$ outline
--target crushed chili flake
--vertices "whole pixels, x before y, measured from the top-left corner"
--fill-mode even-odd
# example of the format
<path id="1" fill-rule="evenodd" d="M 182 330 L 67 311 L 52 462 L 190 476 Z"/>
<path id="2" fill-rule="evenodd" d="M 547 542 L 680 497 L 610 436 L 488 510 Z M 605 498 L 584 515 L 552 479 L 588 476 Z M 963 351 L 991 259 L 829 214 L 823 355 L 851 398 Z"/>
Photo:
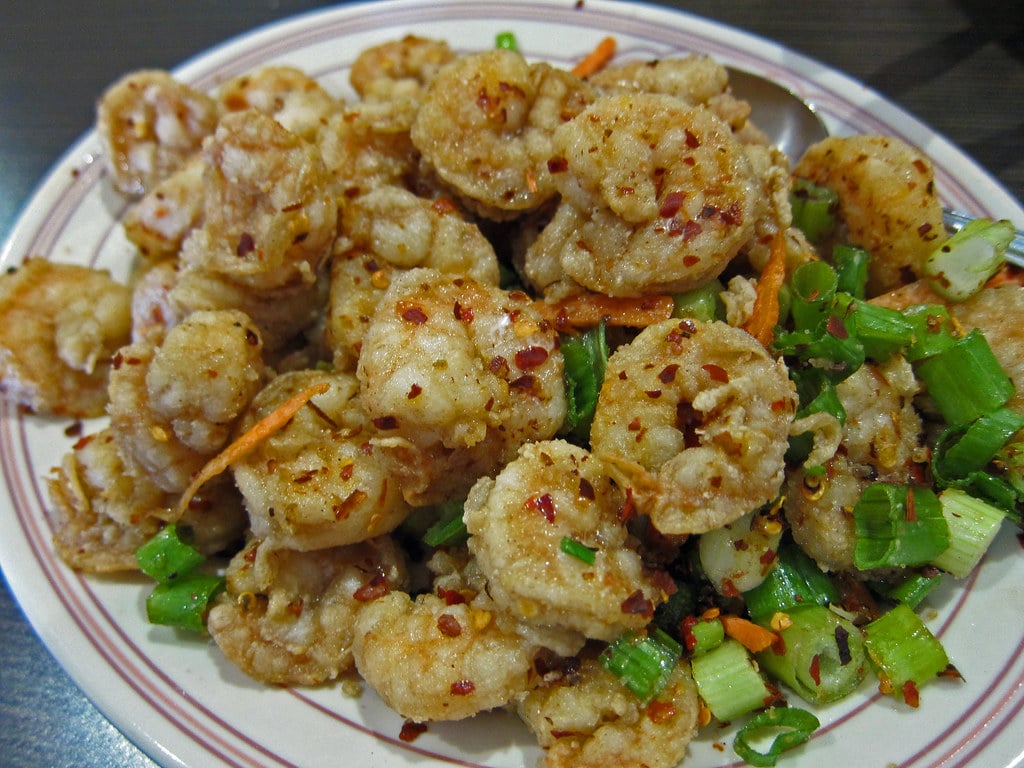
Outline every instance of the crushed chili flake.
<path id="1" fill-rule="evenodd" d="M 686 193 L 679 191 L 672 191 L 666 195 L 659 210 L 659 216 L 663 218 L 670 219 L 677 214 L 686 198 Z"/>
<path id="2" fill-rule="evenodd" d="M 838 339 L 844 339 L 848 338 L 849 334 L 847 329 L 841 318 L 831 314 L 826 321 L 826 329 L 827 333 Z"/>
<path id="3" fill-rule="evenodd" d="M 686 142 L 686 146 L 692 149 L 698 148 L 701 144 L 700 140 L 698 136 L 688 129 L 685 129 Z"/>
<path id="4" fill-rule="evenodd" d="M 651 722 L 655 724 L 664 724 L 674 718 L 676 714 L 676 709 L 671 701 L 660 701 L 654 700 L 647 707 L 647 715 Z"/>
<path id="5" fill-rule="evenodd" d="M 411 386 L 407 394 L 407 399 L 414 399 L 419 396 L 422 392 L 422 387 L 419 385 L 414 383 Z"/>
<path id="6" fill-rule="evenodd" d="M 386 416 L 374 418 L 372 421 L 373 425 L 379 430 L 392 430 L 398 428 L 398 420 L 396 416 L 390 415 L 392 416 Z"/>
<path id="7" fill-rule="evenodd" d="M 399 302 L 397 309 L 402 319 L 413 324 L 420 325 L 427 322 L 428 316 L 422 308 L 417 305 L 411 305 L 405 302 Z"/>
<path id="8" fill-rule="evenodd" d="M 368 602 L 390 593 L 391 589 L 391 585 L 386 576 L 382 573 L 378 572 L 367 582 L 358 588 L 353 594 L 353 598 L 360 602 Z"/>
<path id="9" fill-rule="evenodd" d="M 628 522 L 636 518 L 638 512 L 631 487 L 626 487 L 625 499 L 618 512 L 618 517 L 621 522 Z"/>
<path id="10" fill-rule="evenodd" d="M 568 162 L 566 158 L 562 157 L 555 157 L 557 158 L 552 158 L 547 161 L 547 166 L 549 173 L 554 174 L 565 173 L 568 169 Z"/>
<path id="11" fill-rule="evenodd" d="M 83 430 L 83 425 L 81 421 L 76 421 L 65 428 L 64 433 L 67 437 L 77 437 L 81 435 Z"/>
<path id="12" fill-rule="evenodd" d="M 418 723 L 407 719 L 403 724 L 399 735 L 399 739 L 404 742 L 409 743 L 413 742 L 421 735 L 427 731 L 427 725 L 424 723 Z"/>
<path id="13" fill-rule="evenodd" d="M 549 523 L 554 523 L 556 518 L 556 512 L 553 499 L 550 494 L 543 494 L 540 496 L 534 496 L 529 498 L 525 503 L 527 509 L 540 512 Z"/>
<path id="14" fill-rule="evenodd" d="M 453 312 L 454 318 L 460 322 L 471 323 L 474 319 L 474 314 L 471 306 L 463 306 L 461 302 L 456 301 L 454 305 Z"/>
<path id="15" fill-rule="evenodd" d="M 906 496 L 905 513 L 905 518 L 907 522 L 917 522 L 915 497 L 912 488 L 908 488 Z"/>
<path id="16" fill-rule="evenodd" d="M 578 494 L 579 498 L 585 500 L 592 501 L 596 499 L 596 493 L 594 488 L 590 481 L 581 476 L 580 480 Z"/>
<path id="17" fill-rule="evenodd" d="M 539 367 L 545 363 L 549 357 L 549 353 L 546 348 L 539 346 L 532 346 L 517 351 L 515 355 L 515 362 L 518 367 L 523 370 L 530 370 Z"/>
<path id="18" fill-rule="evenodd" d="M 337 520 L 347 519 L 356 508 L 365 501 L 368 496 L 366 492 L 360 489 L 356 489 L 349 494 L 341 503 L 334 505 L 333 510 Z"/>
<path id="19" fill-rule="evenodd" d="M 815 685 L 820 687 L 821 683 L 820 660 L 820 654 L 815 654 L 812 658 L 808 671 L 811 678 L 814 681 Z"/>
<path id="20" fill-rule="evenodd" d="M 450 689 L 451 695 L 460 696 L 469 695 L 475 691 L 475 684 L 470 680 L 460 680 L 452 683 Z"/>
<path id="21" fill-rule="evenodd" d="M 463 593 L 457 590 L 450 590 L 438 585 L 437 590 L 437 596 L 444 600 L 446 605 L 449 606 L 466 603 L 467 599 Z"/>
<path id="22" fill-rule="evenodd" d="M 620 608 L 623 613 L 634 615 L 640 615 L 649 618 L 653 616 L 654 608 L 652 601 L 645 596 L 642 590 L 638 589 L 623 601 Z"/>
<path id="23" fill-rule="evenodd" d="M 255 251 L 255 241 L 251 234 L 247 233 L 243 233 L 239 238 L 239 241 L 236 248 L 236 255 L 240 257 L 244 257 Z"/>
<path id="24" fill-rule="evenodd" d="M 447 637 L 457 637 L 461 635 L 462 631 L 461 625 L 456 617 L 448 613 L 444 613 L 439 616 L 437 620 L 437 625 L 439 632 Z"/>
<path id="25" fill-rule="evenodd" d="M 706 372 L 712 380 L 721 383 L 728 383 L 730 379 L 728 373 L 725 369 L 718 365 L 709 363 L 702 366 L 702 370 Z"/>
<path id="26" fill-rule="evenodd" d="M 668 384 L 674 381 L 680 366 L 674 363 L 668 365 L 659 373 L 658 377 L 661 382 L 665 384 Z"/>
<path id="27" fill-rule="evenodd" d="M 849 643 L 849 631 L 840 625 L 837 625 L 835 629 L 835 639 L 838 651 L 840 665 L 845 666 L 852 661 L 852 655 Z"/>
<path id="28" fill-rule="evenodd" d="M 721 585 L 721 592 L 724 596 L 732 598 L 738 598 L 742 596 L 742 594 L 731 579 L 727 578 L 723 578 Z"/>
<path id="29" fill-rule="evenodd" d="M 918 708 L 920 703 L 920 694 L 915 682 L 912 679 L 904 683 L 902 687 L 902 691 L 904 702 L 909 706 L 913 708 Z"/>
<path id="30" fill-rule="evenodd" d="M 432 208 L 437 214 L 442 215 L 453 213 L 457 210 L 455 203 L 450 198 L 444 197 L 439 197 L 432 204 Z"/>
<path id="31" fill-rule="evenodd" d="M 522 393 L 539 396 L 541 391 L 540 384 L 536 377 L 531 374 L 526 374 L 509 382 L 509 388 Z"/>

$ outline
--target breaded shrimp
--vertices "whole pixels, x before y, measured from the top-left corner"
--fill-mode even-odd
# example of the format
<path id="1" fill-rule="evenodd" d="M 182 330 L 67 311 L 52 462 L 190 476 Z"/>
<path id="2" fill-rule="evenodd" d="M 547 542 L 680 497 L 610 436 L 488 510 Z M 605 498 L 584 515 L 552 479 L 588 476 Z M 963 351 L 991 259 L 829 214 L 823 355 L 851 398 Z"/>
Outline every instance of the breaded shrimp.
<path id="1" fill-rule="evenodd" d="M 551 438 L 562 424 L 565 414 L 565 397 L 558 334 L 545 323 L 525 293 L 504 291 L 466 277 L 454 277 L 431 269 L 417 268 L 400 274 L 389 286 L 364 337 L 356 373 L 361 381 L 363 405 L 382 435 L 372 441 L 393 473 L 399 477 L 406 500 L 415 505 L 434 503 L 465 494 L 478 476 L 491 473 L 512 457 L 523 442 Z"/>
<path id="2" fill-rule="evenodd" d="M 126 464 L 136 473 L 147 472 L 157 486 L 172 493 L 186 489 L 193 474 L 226 444 L 234 423 L 261 387 L 265 376 L 260 336 L 245 313 L 229 310 L 217 312 L 195 312 L 169 331 L 158 347 L 150 339 L 134 343 L 119 350 L 110 378 L 108 411 Z"/>
<path id="3" fill-rule="evenodd" d="M 352 86 L 364 100 L 380 100 L 419 95 L 442 67 L 457 57 L 446 41 L 426 38 L 409 34 L 397 40 L 390 41 L 364 49 L 353 63 L 349 78 Z"/>
<path id="4" fill-rule="evenodd" d="M 318 549 L 359 542 L 392 531 L 410 511 L 402 498 L 397 482 L 388 476 L 376 459 L 369 441 L 377 432 L 360 407 L 358 397 L 359 383 L 352 374 L 311 371 L 288 372 L 275 377 L 254 399 L 236 427 L 242 433 L 293 394 L 321 382 L 329 383 L 330 390 L 312 399 L 289 423 L 232 466 L 235 482 L 244 497 L 253 534 L 268 545 L 299 550 Z"/>
<path id="5" fill-rule="evenodd" d="M 921 275 L 924 261 L 947 236 L 942 221 L 942 208 L 936 188 L 932 163 L 926 155 L 898 138 L 886 136 L 857 135 L 848 137 L 830 137 L 810 147 L 794 168 L 794 175 L 832 189 L 839 195 L 839 214 L 847 240 L 870 251 L 868 294 L 873 295 L 889 291 Z"/>
<path id="6" fill-rule="evenodd" d="M 848 378 L 836 385 L 836 393 L 848 415 L 842 430 L 840 448 L 825 464 L 826 472 L 823 478 L 808 477 L 804 468 L 793 470 L 787 478 L 784 510 L 796 543 L 825 570 L 850 570 L 853 566 L 854 536 L 852 510 L 864 488 L 874 481 L 913 483 L 922 471 L 917 466 L 926 457 L 922 449 L 922 421 L 912 402 L 920 387 L 910 365 L 903 357 L 896 356 L 881 364 L 866 363 Z"/>
<path id="7" fill-rule="evenodd" d="M 466 220 L 449 199 L 426 200 L 396 186 L 382 186 L 352 200 L 344 207 L 341 226 L 344 236 L 338 240 L 339 251 L 332 260 L 330 303 L 326 338 L 333 349 L 335 366 L 345 369 L 354 369 L 364 333 L 385 290 L 398 271 L 423 266 L 456 276 L 469 276 L 481 283 L 497 285 L 499 281 L 498 261 L 492 246 L 475 225 Z"/>
<path id="8" fill-rule="evenodd" d="M 639 511 L 649 515 L 656 530 L 671 535 L 699 533 L 721 527 L 777 498 L 783 481 L 789 430 L 797 405 L 796 391 L 783 362 L 774 360 L 750 334 L 724 323 L 671 319 L 646 328 L 633 341 L 618 348 L 609 359 L 591 431 L 593 453 L 610 462 L 615 477 L 623 486 L 632 487 Z"/>
<path id="9" fill-rule="evenodd" d="M 145 266 L 144 270 L 135 278 L 132 289 L 131 312 L 132 342 L 150 339 L 158 345 L 168 330 L 179 322 L 184 315 L 174 305 L 171 299 L 171 292 L 178 281 L 178 264 L 176 259 L 167 258 Z"/>
<path id="10" fill-rule="evenodd" d="M 182 247 L 181 258 L 186 265 L 219 274 L 240 285 L 253 290 L 270 290 L 315 281 L 317 268 L 328 255 L 335 236 L 337 211 L 334 198 L 328 191 L 329 178 L 318 150 L 267 116 L 254 110 L 225 114 L 211 140 L 205 144 L 204 223 L 189 234 Z"/>
<path id="11" fill-rule="evenodd" d="M 76 265 L 54 263 L 40 258 L 31 258 L 0 276 L 0 389 L 20 405 L 37 413 L 91 418 L 102 414 L 107 400 L 107 382 L 113 355 L 130 338 L 131 290 L 113 279 L 107 271 Z"/>
<path id="12" fill-rule="evenodd" d="M 173 78 L 169 73 L 159 70 L 142 70 L 126 75 L 104 92 L 97 105 L 97 132 L 104 145 L 104 157 L 114 185 L 122 194 L 134 196 L 146 193 L 180 167 L 199 150 L 204 138 L 213 133 L 220 115 L 217 103 L 210 97 Z"/>
<path id="13" fill-rule="evenodd" d="M 557 260 L 566 276 L 589 289 L 614 296 L 638 296 L 650 293 L 681 292 L 701 285 L 718 276 L 755 234 L 755 223 L 762 212 L 761 184 L 742 145 L 733 137 L 730 128 L 707 110 L 666 95 L 640 93 L 602 96 L 577 117 L 558 128 L 553 135 L 552 178 L 562 200 L 554 216 L 526 253 L 525 269 L 540 290 L 547 288 L 531 274 L 531 262 Z"/>
<path id="14" fill-rule="evenodd" d="M 304 552 L 273 548 L 254 539 L 232 559 L 227 571 L 227 590 L 210 610 L 207 627 L 222 653 L 248 675 L 262 682 L 285 685 L 313 685 L 332 680 L 351 667 L 356 618 L 372 601 L 394 589 L 404 589 L 408 575 L 404 552 L 387 536 L 348 546 Z"/>
<path id="15" fill-rule="evenodd" d="M 308 141 L 314 141 L 322 125 L 344 106 L 344 102 L 328 93 L 319 83 L 301 70 L 287 66 L 268 66 L 253 72 L 241 75 L 226 82 L 217 89 L 216 97 L 225 112 L 235 112 L 254 109 L 272 118 L 287 130 Z"/>
<path id="16" fill-rule="evenodd" d="M 182 166 L 157 184 L 132 206 L 128 209 L 122 222 L 126 237 L 137 246 L 139 253 L 145 260 L 150 261 L 176 257 L 186 236 L 202 221 L 204 209 L 203 180 L 205 165 L 202 155 L 197 153 Z"/>
<path id="17" fill-rule="evenodd" d="M 687 664 L 677 664 L 664 690 L 646 705 L 624 686 L 621 680 L 603 667 L 594 656 L 589 654 L 582 657 L 577 668 L 570 668 L 550 683 L 535 688 L 516 704 L 516 712 L 534 734 L 545 753 L 543 766 L 550 768 L 673 768 L 683 761 L 689 743 L 696 733 L 700 702 Z"/>
<path id="18" fill-rule="evenodd" d="M 483 478 L 474 485 L 465 504 L 464 520 L 470 535 L 468 546 L 488 581 L 488 592 L 498 605 L 529 623 L 566 627 L 590 637 L 610 641 L 626 630 L 640 630 L 650 622 L 655 607 L 666 598 L 653 573 L 647 569 L 619 514 L 626 497 L 611 480 L 603 463 L 584 449 L 561 440 L 525 444 L 516 459 L 507 464 L 495 478 Z M 594 552 L 592 564 L 562 551 L 563 540 L 570 539 Z"/>
<path id="19" fill-rule="evenodd" d="M 461 57 L 442 69 L 431 82 L 411 132 L 413 142 L 436 173 L 482 215 L 503 220 L 536 208 L 556 193 L 549 166 L 552 155 L 552 132 L 561 124 L 578 114 L 593 99 L 592 89 L 570 73 L 542 63 L 529 64 L 521 54 L 504 49 L 495 49 Z"/>
<path id="20" fill-rule="evenodd" d="M 171 519 L 174 497 L 156 486 L 147 476 L 133 473 L 123 464 L 112 429 L 106 428 L 78 441 L 46 480 L 51 501 L 55 548 L 70 567 L 89 572 L 133 571 L 139 568 L 134 552 Z M 240 538 L 247 521 L 237 493 L 229 485 L 212 483 L 195 499 L 179 522 L 191 528 L 194 546 L 205 554 L 217 553 Z"/>

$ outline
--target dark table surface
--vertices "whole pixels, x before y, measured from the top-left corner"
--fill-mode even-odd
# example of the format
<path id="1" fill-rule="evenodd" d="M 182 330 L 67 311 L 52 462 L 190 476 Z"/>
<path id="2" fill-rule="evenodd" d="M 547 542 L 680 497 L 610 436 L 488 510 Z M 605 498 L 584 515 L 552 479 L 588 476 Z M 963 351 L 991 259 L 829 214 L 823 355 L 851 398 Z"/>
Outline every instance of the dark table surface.
<path id="1" fill-rule="evenodd" d="M 1019 0 L 858 0 L 789 0 L 775 4 L 766 0 L 686 0 L 662 3 L 745 29 L 819 60 L 871 86 L 945 136 L 978 161 L 1019 199 L 1024 199 L 1024 11 Z M 80 0 L 66 5 L 39 0 L 6 0 L 0 8 L 0 240 L 4 239 L 35 186 L 62 152 L 91 126 L 95 98 L 106 85 L 128 70 L 144 67 L 170 68 L 234 34 L 330 3 L 295 0 Z M 7 766 L 152 766 L 153 762 L 108 723 L 40 644 L 3 581 L 0 585 L 0 764 Z"/>

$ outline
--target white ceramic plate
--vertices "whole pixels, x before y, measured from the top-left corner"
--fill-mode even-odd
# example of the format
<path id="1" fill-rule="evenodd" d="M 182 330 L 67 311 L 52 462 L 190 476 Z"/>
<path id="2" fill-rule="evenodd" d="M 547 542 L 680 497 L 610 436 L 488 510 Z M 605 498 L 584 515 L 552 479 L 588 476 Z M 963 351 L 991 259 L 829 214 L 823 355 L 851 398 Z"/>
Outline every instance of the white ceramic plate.
<path id="1" fill-rule="evenodd" d="M 503 767 L 534 766 L 540 752 L 512 715 L 487 714 L 468 722 L 433 726 L 411 745 L 398 739 L 402 721 L 369 693 L 358 699 L 346 698 L 338 686 L 311 690 L 271 689 L 250 681 L 223 660 L 212 644 L 144 623 L 145 584 L 134 579 L 84 578 L 66 568 L 53 553 L 42 478 L 72 444 L 63 423 L 27 417 L 6 404 L 0 406 L 0 450 L 6 498 L 0 501 L 0 554 L 7 578 L 34 627 L 63 666 L 109 718 L 158 762 L 170 766 L 450 765 Z M 973 212 L 1024 221 L 1024 212 L 1002 187 L 952 145 L 872 91 L 819 64 L 756 37 L 691 16 L 643 5 L 589 0 L 578 9 L 568 0 L 527 0 L 484 2 L 398 0 L 326 10 L 258 30 L 186 63 L 176 75 L 203 88 L 266 63 L 289 63 L 308 71 L 337 93 L 346 93 L 348 67 L 363 47 L 411 32 L 443 38 L 464 51 L 490 46 L 497 32 L 514 31 L 525 55 L 569 66 L 609 33 L 617 38 L 621 57 L 652 58 L 700 50 L 738 67 L 767 73 L 815 103 L 834 132 L 886 132 L 921 146 L 935 161 L 941 193 L 946 203 Z M 824 725 L 807 746 L 784 760 L 788 767 L 896 765 L 906 768 L 1018 765 L 1023 743 L 1013 722 L 1024 705 L 1024 572 L 1014 532 L 1007 529 L 994 545 L 978 574 L 931 599 L 925 616 L 967 681 L 928 684 L 917 712 L 880 696 L 866 683 L 862 694 L 821 712 Z M 124 277 L 131 252 L 117 225 L 125 204 L 108 189 L 95 137 L 90 134 L 68 152 L 29 204 L 0 255 L 0 268 L 40 254 L 56 260 L 101 265 Z M 711 728 L 693 743 L 686 765 L 695 768 L 735 764 L 730 732 Z"/>

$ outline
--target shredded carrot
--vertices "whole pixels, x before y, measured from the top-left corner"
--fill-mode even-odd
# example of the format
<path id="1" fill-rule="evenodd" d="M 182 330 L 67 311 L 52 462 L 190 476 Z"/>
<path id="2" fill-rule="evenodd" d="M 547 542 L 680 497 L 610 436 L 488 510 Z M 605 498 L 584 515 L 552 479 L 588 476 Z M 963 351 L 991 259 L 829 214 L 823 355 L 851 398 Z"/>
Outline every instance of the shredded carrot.
<path id="1" fill-rule="evenodd" d="M 578 77 L 584 78 L 594 74 L 604 68 L 611 60 L 615 54 L 617 45 L 615 39 L 611 37 L 604 37 L 593 50 L 573 67 L 572 73 Z"/>
<path id="2" fill-rule="evenodd" d="M 559 330 L 579 329 L 596 326 L 604 321 L 607 325 L 640 328 L 671 318 L 674 308 L 674 299 L 668 295 L 655 295 L 640 297 L 612 297 L 592 292 L 569 297 L 557 303 L 537 302 L 537 306 L 544 318 Z"/>
<path id="3" fill-rule="evenodd" d="M 780 231 L 775 234 L 771 246 L 769 258 L 763 269 L 757 284 L 753 313 L 744 326 L 763 346 L 768 347 L 773 339 L 773 328 L 778 323 L 780 314 L 779 293 L 784 281 L 786 272 L 786 241 L 784 232 Z"/>
<path id="4" fill-rule="evenodd" d="M 192 480 L 180 499 L 176 508 L 176 518 L 180 517 L 186 510 L 193 497 L 204 484 L 225 470 L 232 464 L 242 458 L 286 425 L 303 406 L 316 395 L 326 392 L 330 386 L 325 382 L 310 387 L 297 393 L 276 408 L 230 444 L 223 451 L 208 462 Z"/>
<path id="5" fill-rule="evenodd" d="M 767 649 L 779 640 L 779 636 L 774 632 L 758 625 L 749 620 L 736 615 L 724 614 L 720 618 L 726 635 L 739 642 L 753 654 Z"/>

